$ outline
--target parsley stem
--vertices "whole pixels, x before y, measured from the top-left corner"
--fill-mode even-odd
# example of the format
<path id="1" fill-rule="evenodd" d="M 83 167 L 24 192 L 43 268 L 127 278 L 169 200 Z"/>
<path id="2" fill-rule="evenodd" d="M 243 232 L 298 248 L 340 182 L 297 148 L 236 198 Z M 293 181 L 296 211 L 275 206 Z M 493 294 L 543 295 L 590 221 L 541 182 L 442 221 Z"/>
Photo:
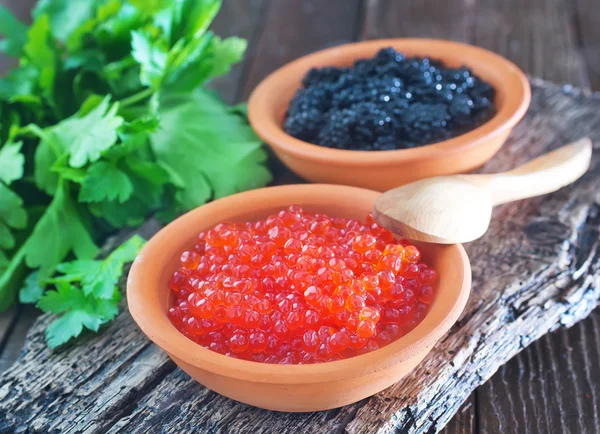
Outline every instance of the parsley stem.
<path id="1" fill-rule="evenodd" d="M 121 108 L 130 106 L 151 96 L 154 92 L 154 90 L 150 88 L 148 88 L 135 94 L 131 96 L 121 100 L 120 101 L 119 103 Z"/>
<path id="2" fill-rule="evenodd" d="M 36 124 L 29 124 L 20 128 L 16 131 L 15 136 L 22 136 L 30 134 L 37 136 L 40 140 L 45 142 L 55 154 L 57 158 L 61 155 L 60 151 L 52 140 L 48 140 L 45 131 Z"/>

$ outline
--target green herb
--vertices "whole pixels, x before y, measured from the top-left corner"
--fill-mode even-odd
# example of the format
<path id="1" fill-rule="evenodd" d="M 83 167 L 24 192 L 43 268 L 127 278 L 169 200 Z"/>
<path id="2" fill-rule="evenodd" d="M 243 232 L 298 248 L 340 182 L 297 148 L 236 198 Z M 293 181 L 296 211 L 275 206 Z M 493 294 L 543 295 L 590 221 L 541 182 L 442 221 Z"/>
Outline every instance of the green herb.
<path id="1" fill-rule="evenodd" d="M 97 332 L 99 326 L 113 319 L 118 312 L 118 304 L 121 298 L 117 285 L 122 275 L 125 264 L 134 260 L 145 241 L 140 236 L 134 236 L 113 251 L 105 260 L 77 260 L 59 264 L 56 268 L 60 274 L 52 278 L 46 279 L 42 283 L 55 285 L 56 289 L 44 291 L 39 283 L 39 277 L 37 272 L 32 273 L 25 281 L 25 285 L 20 292 L 20 301 L 28 303 L 37 303 L 37 307 L 46 312 L 63 315 L 51 323 L 46 332 L 47 342 L 53 348 L 66 342 L 72 337 L 78 336 L 84 328 Z"/>
<path id="2" fill-rule="evenodd" d="M 0 311 L 8 308 L 18 298 L 25 303 L 36 303 L 42 310 L 63 315 L 48 328 L 48 343 L 52 346 L 60 345 L 86 328 L 94 331 L 116 315 L 119 292 L 115 289 L 125 262 L 132 260 L 141 243 L 132 240 L 103 261 L 93 260 L 105 238 L 119 228 L 139 225 L 152 214 L 168 220 L 209 200 L 269 183 L 270 175 L 264 165 L 267 156 L 247 122 L 243 106 L 230 107 L 203 86 L 213 78 L 227 73 L 242 57 L 247 43 L 238 37 L 222 39 L 207 30 L 221 6 L 220 0 L 95 0 L 72 2 L 65 0 L 40 0 L 33 12 L 33 24 L 28 28 L 0 5 L 0 51 L 19 58 L 19 65 L 0 79 Z"/>
<path id="3" fill-rule="evenodd" d="M 13 231 L 18 229 L 22 229 L 26 226 L 27 220 L 27 214 L 23 206 L 23 202 L 21 198 L 9 188 L 10 184 L 23 176 L 24 157 L 20 152 L 22 144 L 20 143 L 7 143 L 4 147 L 0 148 L 0 270 L 8 265 L 8 261 L 6 253 L 15 247 L 16 242 Z"/>

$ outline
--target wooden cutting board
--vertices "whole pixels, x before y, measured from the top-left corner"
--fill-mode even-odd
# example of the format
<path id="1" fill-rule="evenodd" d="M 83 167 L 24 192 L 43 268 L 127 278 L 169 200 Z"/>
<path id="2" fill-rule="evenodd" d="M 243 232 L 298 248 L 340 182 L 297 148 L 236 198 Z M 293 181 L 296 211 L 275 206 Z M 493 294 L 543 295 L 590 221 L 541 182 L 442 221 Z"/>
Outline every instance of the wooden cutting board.
<path id="1" fill-rule="evenodd" d="M 600 95 L 587 95 L 569 86 L 563 87 L 532 79 L 533 96 L 530 110 L 498 155 L 480 171 L 487 172 L 506 170 L 563 144 L 588 135 L 595 143 L 595 154 L 589 172 L 577 183 L 551 195 L 502 206 L 496 209 L 490 229 L 484 237 L 466 246 L 473 267 L 473 290 L 467 308 L 459 321 L 411 375 L 376 396 L 344 408 L 318 413 L 288 414 L 260 410 L 217 395 L 192 380 L 169 361 L 168 357 L 142 334 L 125 311 L 99 335 L 82 338 L 77 344 L 52 352 L 45 347 L 43 332 L 51 317 L 43 315 L 30 331 L 25 348 L 19 359 L 0 379 L 0 432 L 141 432 L 325 433 L 346 431 L 350 433 L 390 432 L 427 433 L 441 429 L 475 388 L 484 382 L 503 364 L 537 338 L 558 327 L 571 325 L 587 316 L 600 300 L 600 252 L 598 248 L 600 224 Z M 140 230 L 148 237 L 159 228 L 151 222 Z"/>

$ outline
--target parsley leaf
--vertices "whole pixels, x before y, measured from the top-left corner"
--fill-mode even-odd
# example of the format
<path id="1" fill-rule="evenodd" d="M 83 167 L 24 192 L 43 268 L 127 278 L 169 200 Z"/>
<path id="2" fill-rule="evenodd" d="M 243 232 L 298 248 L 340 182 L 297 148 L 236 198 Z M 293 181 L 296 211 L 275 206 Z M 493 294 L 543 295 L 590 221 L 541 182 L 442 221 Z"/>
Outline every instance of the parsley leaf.
<path id="1" fill-rule="evenodd" d="M 134 196 L 122 204 L 115 201 L 106 201 L 90 204 L 90 212 L 94 215 L 105 220 L 112 226 L 116 228 L 134 227 L 142 224 L 153 210 L 160 210 L 161 206 L 160 190 L 147 183 L 140 182 L 135 189 L 140 196 Z M 145 189 L 143 192 L 141 188 Z"/>
<path id="2" fill-rule="evenodd" d="M 232 65 L 240 61 L 247 47 L 247 42 L 241 38 L 231 37 L 224 40 L 207 32 L 201 37 L 194 38 L 189 44 L 181 47 L 174 47 L 168 55 L 175 57 L 170 63 L 165 85 L 170 92 L 189 92 L 211 79 L 229 72 Z"/>
<path id="3" fill-rule="evenodd" d="M 141 84 L 155 88 L 159 88 L 167 66 L 167 48 L 162 40 L 156 41 L 152 41 L 150 35 L 143 32 L 135 31 L 132 34 L 132 56 L 141 66 L 140 78 Z"/>
<path id="4" fill-rule="evenodd" d="M 82 333 L 84 327 L 95 332 L 99 330 L 100 326 L 112 320 L 118 312 L 118 302 L 120 297 L 117 291 L 111 300 L 97 300 L 91 297 L 84 297 L 79 289 L 66 284 L 71 289 L 65 290 L 60 294 L 54 296 L 50 302 L 44 300 L 50 294 L 57 291 L 49 291 L 39 302 L 37 306 L 46 311 L 43 306 L 48 306 L 54 309 L 64 308 L 66 313 L 51 323 L 46 330 L 46 338 L 49 348 L 55 348 L 78 336 Z"/>
<path id="5" fill-rule="evenodd" d="M 160 116 L 162 128 L 151 136 L 152 147 L 160 162 L 179 175 L 184 184 L 177 194 L 177 200 L 184 210 L 191 209 L 205 203 L 210 197 L 219 198 L 232 193 L 263 186 L 271 180 L 269 172 L 263 165 L 267 155 L 261 147 L 261 142 L 243 118 L 231 112 L 228 106 L 211 94 L 205 91 L 199 90 L 191 94 L 173 94 L 165 96 L 161 102 Z"/>
<path id="6" fill-rule="evenodd" d="M 49 346 L 58 346 L 86 329 L 95 330 L 116 315 L 119 295 L 117 282 L 141 246 L 141 239 L 132 239 L 104 259 L 92 259 L 99 249 L 95 245 L 116 229 L 143 223 L 150 215 L 170 221 L 181 211 L 203 204 L 207 200 L 265 184 L 271 178 L 264 165 L 266 155 L 241 111 L 229 107 L 214 95 L 200 89 L 209 79 L 227 73 L 232 65 L 240 60 L 246 47 L 245 41 L 235 37 L 222 39 L 207 30 L 221 6 L 220 0 L 37 0 L 31 27 L 20 23 L 10 12 L 0 6 L 0 52 L 19 56 L 19 64 L 0 78 L 0 145 L 0 312 L 19 298 L 21 302 L 38 303 L 41 309 L 62 315 L 46 329 Z"/>
<path id="7" fill-rule="evenodd" d="M 0 181 L 2 181 L 9 186 L 11 182 L 20 179 L 23 175 L 23 168 L 25 161 L 24 157 L 20 152 L 22 146 L 22 142 L 12 143 L 9 142 L 0 148 Z"/>
<path id="8" fill-rule="evenodd" d="M 0 217 L 8 226 L 19 229 L 24 228 L 27 222 L 27 214 L 23 208 L 21 198 L 4 184 L 0 183 Z"/>
<path id="9" fill-rule="evenodd" d="M 0 34 L 5 38 L 0 43 L 0 51 L 12 56 L 18 56 L 22 54 L 23 48 L 27 40 L 27 26 L 19 21 L 17 19 L 6 7 L 0 5 Z"/>
<path id="10" fill-rule="evenodd" d="M 107 0 L 100 1 L 93 17 L 86 20 L 81 20 L 80 24 L 69 34 L 65 41 L 67 46 L 70 51 L 76 51 L 89 44 L 89 41 L 93 38 L 100 28 L 105 27 L 115 19 L 127 5 L 132 9 L 128 4 L 124 5 L 122 0 Z"/>
<path id="11" fill-rule="evenodd" d="M 77 205 L 70 196 L 67 186 L 59 185 L 51 203 L 36 225 L 25 246 L 26 262 L 29 267 L 34 269 L 39 267 L 40 278 L 45 279 L 54 271 L 56 267 L 72 250 L 78 258 L 91 258 L 97 253 L 98 249 L 83 222 Z"/>
<path id="12" fill-rule="evenodd" d="M 99 329 L 100 325 L 99 319 L 93 315 L 82 309 L 78 309 L 72 311 L 53 321 L 46 330 L 46 339 L 47 343 L 50 348 L 55 348 L 65 343 L 71 339 L 80 335 L 83 330 L 84 324 L 86 328 L 95 331 Z"/>
<path id="13" fill-rule="evenodd" d="M 24 47 L 24 51 L 27 57 L 28 62 L 39 70 L 39 75 L 38 82 L 45 95 L 51 99 L 52 97 L 55 78 L 57 71 L 58 56 L 56 47 L 50 31 L 50 22 L 47 15 L 42 15 L 34 21 L 28 32 L 28 41 Z"/>
<path id="14" fill-rule="evenodd" d="M 122 274 L 125 263 L 133 261 L 146 240 L 138 236 L 134 236 L 121 245 L 104 260 L 78 260 L 60 264 L 56 269 L 64 275 L 48 280 L 50 283 L 81 282 L 82 291 L 85 296 L 92 295 L 99 299 L 110 299 L 113 295 L 119 279 Z"/>
<path id="15" fill-rule="evenodd" d="M 94 108 L 84 114 L 78 113 L 64 120 L 58 124 L 43 130 L 36 126 L 30 126 L 31 131 L 40 137 L 41 141 L 37 148 L 35 156 L 35 181 L 39 188 L 50 194 L 54 194 L 59 177 L 53 170 L 53 166 L 65 153 L 70 155 L 68 162 L 72 168 L 82 168 L 86 163 L 96 161 L 100 158 L 102 153 L 111 147 L 117 142 L 118 134 L 117 130 L 123 123 L 123 118 L 116 115 L 118 108 L 117 104 L 110 105 L 110 98 L 106 97 Z"/>
<path id="16" fill-rule="evenodd" d="M 12 182 L 20 179 L 23 175 L 23 170 L 25 161 L 24 156 L 20 153 L 22 142 L 15 143 L 7 142 L 0 150 L 0 262 L 0 266 L 7 266 L 7 259 L 5 254 L 1 250 L 9 250 L 15 247 L 16 241 L 11 229 L 24 229 L 27 223 L 27 214 L 24 208 L 22 199 L 8 187 Z"/>
<path id="17" fill-rule="evenodd" d="M 132 262 L 136 258 L 139 252 L 146 242 L 143 238 L 137 235 L 134 235 L 128 240 L 119 246 L 116 250 L 111 253 L 107 259 L 109 261 L 120 263 L 122 267 L 123 263 Z"/>
<path id="18" fill-rule="evenodd" d="M 56 290 L 47 292 L 38 299 L 37 306 L 44 311 L 56 314 L 66 313 L 51 324 L 45 333 L 49 347 L 54 348 L 65 343 L 72 338 L 80 335 L 84 327 L 93 331 L 97 331 L 101 325 L 106 323 L 113 319 L 118 312 L 118 304 L 120 297 L 117 285 L 119 279 L 122 274 L 125 263 L 133 261 L 146 241 L 136 235 L 122 244 L 104 260 L 78 260 L 60 264 L 57 268 L 63 275 L 47 281 L 56 284 Z M 21 291 L 21 297 L 32 299 L 39 294 L 30 289 Z"/>
<path id="19" fill-rule="evenodd" d="M 102 161 L 98 161 L 90 166 L 85 177 L 82 182 L 82 186 L 79 196 L 79 201 L 84 202 L 99 202 L 105 200 L 117 200 L 121 203 L 125 202 L 133 194 L 134 188 L 127 175 L 113 164 Z"/>
<path id="20" fill-rule="evenodd" d="M 196 37 L 200 36 L 206 31 L 218 12 L 221 6 L 221 0 L 181 0 L 174 3 L 180 3 L 174 18 L 176 33 L 178 37 L 186 36 L 191 37 Z"/>
<path id="21" fill-rule="evenodd" d="M 40 299 L 36 305 L 45 312 L 53 313 L 56 314 L 65 312 L 71 309 L 77 309 L 85 306 L 87 301 L 82 291 L 76 287 L 67 282 L 61 282 L 56 285 L 56 291 L 47 291 Z"/>
<path id="22" fill-rule="evenodd" d="M 70 118 L 59 125 L 59 134 L 64 144 L 71 146 L 69 164 L 73 167 L 82 167 L 88 162 L 92 162 L 97 161 L 100 157 L 101 153 L 115 144 L 117 139 L 117 129 L 123 124 L 123 118 L 117 115 L 118 106 L 116 103 L 109 108 L 109 96 L 93 110 L 81 118 L 75 117 Z"/>
<path id="23" fill-rule="evenodd" d="M 135 7 L 129 2 L 125 2 L 122 0 L 109 0 L 105 9 L 99 8 L 98 13 L 98 24 L 92 35 L 99 46 L 104 49 L 118 47 L 122 54 L 119 56 L 111 56 L 113 60 L 118 59 L 123 60 L 125 64 L 130 61 L 129 54 L 131 31 L 135 30 L 141 27 L 145 24 L 143 8 L 139 9 Z M 116 14 L 112 8 L 117 6 L 110 3 L 119 3 Z"/>
<path id="24" fill-rule="evenodd" d="M 4 184 L 0 183 L 0 249 L 12 249 L 15 245 L 15 240 L 9 228 L 20 229 L 26 228 L 27 220 L 27 214 L 23 206 L 23 202 L 21 198 Z"/>
<path id="25" fill-rule="evenodd" d="M 200 37 L 194 38 L 187 44 L 181 39 L 169 52 L 169 57 L 168 61 L 169 65 L 165 80 L 169 90 L 174 91 L 189 91 L 207 81 L 212 67 L 210 63 L 209 52 L 211 46 L 211 42 L 214 36 L 210 31 Z"/>
<path id="26" fill-rule="evenodd" d="M 172 177 L 161 164 L 148 162 L 142 163 L 131 155 L 123 159 L 124 164 L 121 168 L 127 175 L 134 188 L 135 193 L 126 201 L 122 203 L 115 200 L 110 201 L 94 202 L 89 205 L 90 210 L 95 216 L 105 219 L 114 227 L 118 228 L 135 226 L 141 224 L 151 212 L 161 209 L 164 205 L 166 194 L 166 185 L 173 182 Z M 111 151 L 119 148 L 115 146 Z"/>
<path id="27" fill-rule="evenodd" d="M 49 17 L 49 21 L 54 36 L 61 41 L 65 41 L 70 34 L 78 27 L 92 17 L 96 8 L 102 2 L 98 0 L 72 1 L 71 0 L 39 0 L 33 11 L 34 19 L 46 15 Z"/>
<path id="28" fill-rule="evenodd" d="M 129 0 L 131 4 L 137 7 L 138 9 L 143 10 L 148 14 L 151 15 L 170 7 L 174 0 Z"/>
<path id="29" fill-rule="evenodd" d="M 10 71 L 6 77 L 0 79 L 0 99 L 10 102 L 14 102 L 27 97 L 34 100 L 41 105 L 41 101 L 39 97 L 32 95 L 37 84 L 39 76 L 39 72 L 33 65 L 26 65 Z"/>
<path id="30" fill-rule="evenodd" d="M 19 292 L 19 301 L 22 303 L 37 303 L 40 299 L 44 292 L 44 288 L 40 285 L 37 272 L 31 272 L 25 280 L 23 286 Z"/>
<path id="31" fill-rule="evenodd" d="M 211 70 L 209 76 L 211 78 L 223 75 L 229 72 L 232 65 L 239 62 L 242 58 L 247 46 L 247 41 L 241 38 L 235 37 L 230 37 L 223 40 L 218 37 L 214 37 L 212 41 Z"/>
<path id="32" fill-rule="evenodd" d="M 0 273 L 4 273 L 6 269 L 9 265 L 10 263 L 8 259 L 2 250 L 0 250 Z"/>
<path id="33" fill-rule="evenodd" d="M 57 173 L 52 171 L 52 167 L 60 155 L 66 151 L 63 144 L 60 141 L 52 139 L 51 132 L 47 135 L 40 130 L 39 133 L 42 140 L 36 150 L 34 157 L 34 177 L 37 187 L 41 190 L 51 195 L 55 193 L 58 183 L 59 177 Z"/>

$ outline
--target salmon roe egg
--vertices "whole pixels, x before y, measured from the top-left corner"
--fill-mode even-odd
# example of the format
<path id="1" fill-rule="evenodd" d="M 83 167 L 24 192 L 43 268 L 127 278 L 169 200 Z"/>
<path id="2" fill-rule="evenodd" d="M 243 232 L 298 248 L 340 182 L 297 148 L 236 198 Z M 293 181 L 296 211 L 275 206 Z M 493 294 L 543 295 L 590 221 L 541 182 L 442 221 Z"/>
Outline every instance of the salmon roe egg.
<path id="1" fill-rule="evenodd" d="M 409 332 L 423 320 L 435 299 L 437 272 L 423 262 L 420 250 L 405 240 L 397 241 L 392 233 L 380 227 L 369 214 L 365 222 L 306 212 L 297 204 L 257 222 L 241 223 L 222 223 L 207 231 L 201 232 L 191 247 L 181 253 L 179 266 L 170 279 L 169 288 L 174 296 L 168 315 L 171 322 L 182 334 L 207 349 L 232 357 L 265 363 L 302 364 L 336 361 L 373 351 L 391 343 Z"/>

